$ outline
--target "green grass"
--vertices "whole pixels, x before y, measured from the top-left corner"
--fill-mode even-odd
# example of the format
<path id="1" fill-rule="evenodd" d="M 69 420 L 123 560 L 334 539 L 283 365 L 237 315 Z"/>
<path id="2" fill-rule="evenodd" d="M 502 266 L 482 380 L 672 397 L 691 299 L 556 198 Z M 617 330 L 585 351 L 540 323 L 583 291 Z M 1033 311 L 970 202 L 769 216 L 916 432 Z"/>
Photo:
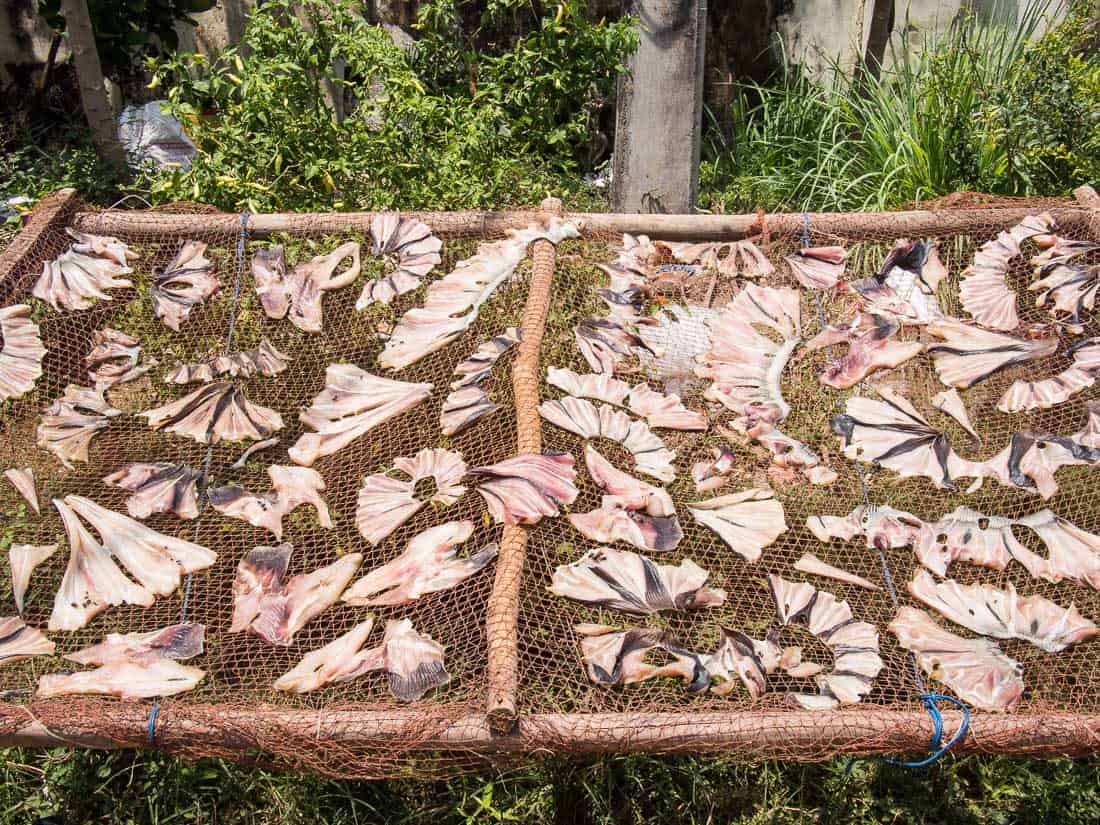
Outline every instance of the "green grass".
<path id="1" fill-rule="evenodd" d="M 60 823 L 279 823 L 470 823 L 479 822 L 576 823 L 895 823 L 1092 823 L 1100 801 L 1100 766 L 1097 762 L 1033 761 L 1002 758 L 949 759 L 926 770 L 904 770 L 873 761 L 836 761 L 820 765 L 744 764 L 687 757 L 620 757 L 590 762 L 545 761 L 520 770 L 463 777 L 444 782 L 345 782 L 281 774 L 209 760 L 190 765 L 161 754 L 8 750 L 0 767 L 0 823 L 24 823 L 41 818 Z"/>

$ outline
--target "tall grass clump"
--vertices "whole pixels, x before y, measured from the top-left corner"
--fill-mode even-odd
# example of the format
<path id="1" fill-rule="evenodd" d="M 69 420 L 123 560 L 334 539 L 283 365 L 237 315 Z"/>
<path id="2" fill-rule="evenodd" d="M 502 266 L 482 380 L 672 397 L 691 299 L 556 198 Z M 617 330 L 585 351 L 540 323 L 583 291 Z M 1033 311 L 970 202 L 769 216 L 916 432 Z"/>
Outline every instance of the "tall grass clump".
<path id="1" fill-rule="evenodd" d="M 1059 25 L 1040 35 L 1057 6 L 1044 2 L 1028 6 L 1014 27 L 981 24 L 971 15 L 961 14 L 941 37 L 916 46 L 905 33 L 893 45 L 888 65 L 879 78 L 853 79 L 834 62 L 817 78 L 790 62 L 773 84 L 744 86 L 733 103 L 732 134 L 710 129 L 701 171 L 704 207 L 837 210 L 880 209 L 933 198 L 964 189 L 1007 195 L 1062 194 L 1077 183 L 1095 181 L 1100 170 L 1100 57 L 1091 3 L 1077 4 Z"/>

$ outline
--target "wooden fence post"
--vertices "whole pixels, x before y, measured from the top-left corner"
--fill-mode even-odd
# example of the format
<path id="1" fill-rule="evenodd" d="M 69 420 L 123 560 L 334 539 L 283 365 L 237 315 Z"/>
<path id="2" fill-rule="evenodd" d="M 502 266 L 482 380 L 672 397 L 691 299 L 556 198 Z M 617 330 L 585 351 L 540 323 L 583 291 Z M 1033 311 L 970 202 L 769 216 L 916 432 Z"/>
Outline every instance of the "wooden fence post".
<path id="1" fill-rule="evenodd" d="M 640 29 L 640 46 L 628 62 L 629 72 L 620 78 L 618 85 L 612 192 L 614 207 L 618 212 L 651 212 L 684 213 L 693 211 L 697 192 L 707 11 L 706 0 L 633 0 L 628 11 L 637 16 Z"/>

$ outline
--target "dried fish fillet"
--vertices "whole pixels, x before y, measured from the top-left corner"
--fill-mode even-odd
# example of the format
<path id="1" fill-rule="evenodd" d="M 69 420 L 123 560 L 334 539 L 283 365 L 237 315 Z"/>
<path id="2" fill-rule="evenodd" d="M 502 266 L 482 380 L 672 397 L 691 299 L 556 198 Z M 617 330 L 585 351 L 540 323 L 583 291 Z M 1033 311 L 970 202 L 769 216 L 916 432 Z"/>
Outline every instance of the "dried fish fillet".
<path id="1" fill-rule="evenodd" d="M 692 476 L 695 483 L 695 488 L 698 493 L 709 492 L 725 486 L 728 482 L 728 476 L 733 467 L 736 457 L 735 453 L 724 447 L 711 447 L 713 459 L 694 463 L 692 470 Z"/>
<path id="2" fill-rule="evenodd" d="M 800 572 L 832 579 L 871 590 L 880 590 L 881 587 L 864 578 L 824 562 L 812 553 L 804 553 L 793 565 L 794 569 Z"/>
<path id="3" fill-rule="evenodd" d="M 274 682 L 273 688 L 277 690 L 298 693 L 310 692 L 331 683 L 349 681 L 365 673 L 385 668 L 384 646 L 362 649 L 374 625 L 373 617 L 368 618 L 325 646 L 306 654 L 297 665 Z"/>
<path id="4" fill-rule="evenodd" d="M 288 543 L 275 547 L 256 547 L 240 561 L 233 587 L 234 601 L 234 614 L 230 632 L 239 632 L 246 629 L 270 644 L 288 646 L 301 628 L 336 602 L 355 574 L 362 560 L 362 555 L 357 553 L 346 554 L 336 561 L 311 572 L 296 575 L 284 581 L 285 574 L 292 548 Z"/>
<path id="5" fill-rule="evenodd" d="M 180 660 L 187 660 L 202 653 L 205 627 L 200 624 L 183 623 L 149 633 L 109 634 L 104 642 L 81 650 L 65 657 L 80 664 L 98 665 L 95 670 L 61 674 L 51 674 L 40 677 L 36 697 L 41 698 L 86 694 L 115 696 L 126 699 L 140 699 L 174 695 L 191 690 L 205 677 L 204 670 L 180 664 Z"/>
<path id="6" fill-rule="evenodd" d="M 469 472 L 473 476 L 486 479 L 477 488 L 496 522 L 508 525 L 521 524 L 535 524 L 543 518 L 557 516 L 560 506 L 572 504 L 579 492 L 575 485 L 574 459 L 571 454 L 525 454 L 485 467 L 474 468 Z"/>
<path id="7" fill-rule="evenodd" d="M 892 340 L 901 327 L 897 322 L 883 317 L 867 313 L 859 313 L 847 328 L 827 327 L 805 345 L 811 351 L 843 343 L 848 345 L 848 352 L 843 356 L 830 362 L 819 376 L 820 382 L 824 385 L 840 389 L 853 387 L 874 371 L 895 368 L 915 357 L 923 348 L 919 342 L 904 342 Z"/>
<path id="8" fill-rule="evenodd" d="M 1095 637 L 1100 631 L 1095 624 L 1082 616 L 1073 604 L 1065 608 L 1038 595 L 1020 597 L 1010 582 L 1004 591 L 985 584 L 963 585 L 949 579 L 937 584 L 929 571 L 921 570 L 909 584 L 909 591 L 916 599 L 952 621 L 977 633 L 999 639 L 1023 639 L 1051 653 L 1057 653 L 1072 645 Z"/>
<path id="9" fill-rule="evenodd" d="M 380 472 L 366 477 L 358 495 L 356 515 L 356 524 L 361 534 L 371 545 L 377 545 L 428 503 L 451 506 L 467 491 L 460 483 L 468 469 L 459 452 L 426 448 L 412 458 L 397 458 L 394 463 L 394 470 L 409 476 L 407 481 Z M 431 477 L 436 485 L 436 492 L 425 501 L 414 494 L 417 483 Z"/>
<path id="10" fill-rule="evenodd" d="M 952 418 L 980 445 L 982 440 L 972 424 L 961 397 L 956 389 L 952 387 L 935 395 L 931 399 L 932 406 Z"/>
<path id="11" fill-rule="evenodd" d="M 689 610 L 721 605 L 725 600 L 725 591 L 705 586 L 710 574 L 687 558 L 677 566 L 657 564 L 647 557 L 630 551 L 618 551 L 608 546 L 588 550 L 577 562 L 556 567 L 549 591 L 558 596 L 636 614 L 651 614 L 669 610 Z"/>
<path id="12" fill-rule="evenodd" d="M 245 467 L 250 457 L 256 453 L 277 445 L 280 440 L 278 436 L 255 443 L 251 445 L 243 451 L 241 455 L 230 467 L 230 469 L 241 469 Z"/>
<path id="13" fill-rule="evenodd" d="M 928 332 L 943 342 L 928 345 L 927 351 L 932 357 L 937 374 L 945 385 L 964 389 L 972 386 L 1007 368 L 1051 355 L 1059 347 L 1057 338 L 1022 339 L 969 326 L 955 321 L 944 320 L 928 325 Z"/>
<path id="14" fill-rule="evenodd" d="M 29 626 L 19 617 L 0 617 L 0 666 L 14 663 L 39 655 L 52 655 L 56 645 L 40 631 Z"/>
<path id="15" fill-rule="evenodd" d="M 1012 559 L 1015 547 L 1019 545 L 1012 533 L 1012 521 L 995 517 L 987 517 L 972 509 L 960 506 L 936 522 L 927 525 L 915 540 L 914 547 L 918 559 L 929 569 L 941 576 L 946 575 L 947 568 L 954 560 L 962 561 L 997 570 L 1004 570 Z"/>
<path id="16" fill-rule="evenodd" d="M 1017 542 L 1010 544 L 1011 556 L 1026 568 L 1030 574 L 1038 578 L 1057 583 L 1065 579 L 1083 582 L 1095 589 L 1100 589 L 1100 537 L 1086 531 L 1045 509 L 1016 520 L 1012 523 L 1033 530 L 1047 548 L 1048 555 L 1045 559 Z"/>
<path id="17" fill-rule="evenodd" d="M 944 317 L 935 295 L 938 284 L 948 273 L 939 258 L 935 245 L 929 242 L 900 239 L 888 255 L 878 273 L 871 277 L 850 283 L 851 287 L 860 297 L 864 310 L 891 318 L 904 325 L 923 325 Z"/>
<path id="18" fill-rule="evenodd" d="M 455 369 L 456 380 L 451 383 L 451 391 L 442 403 L 440 419 L 441 433 L 447 437 L 461 432 L 499 409 L 499 405 L 491 401 L 485 384 L 497 360 L 519 342 L 521 334 L 514 326 L 504 333 L 481 344 L 471 357 L 460 363 Z"/>
<path id="19" fill-rule="evenodd" d="M 36 513 L 40 513 L 40 507 L 38 499 L 32 467 L 27 467 L 21 470 L 13 468 L 4 471 L 5 478 L 10 482 Z"/>
<path id="20" fill-rule="evenodd" d="M 61 398 L 55 400 L 43 415 L 37 429 L 37 444 L 55 455 L 66 468 L 73 469 L 73 461 L 87 462 L 90 443 L 95 434 L 108 426 L 111 419 L 121 414 L 121 410 L 113 408 L 104 398 L 102 390 L 95 389 L 69 384 Z"/>
<path id="21" fill-rule="evenodd" d="M 1047 213 L 1031 216 L 981 246 L 975 254 L 974 260 L 962 274 L 959 287 L 960 299 L 964 310 L 973 317 L 977 323 L 988 329 L 1003 331 L 1014 330 L 1019 324 L 1016 303 L 1016 293 L 1007 285 L 1006 278 L 1011 261 L 1021 254 L 1021 244 L 1029 238 L 1048 234 L 1054 230 L 1054 219 Z"/>
<path id="22" fill-rule="evenodd" d="M 257 249 L 252 259 L 251 266 L 255 290 L 266 315 L 274 320 L 286 317 L 290 304 L 290 297 L 287 285 L 287 271 L 284 248 L 280 243 L 267 248 Z"/>
<path id="23" fill-rule="evenodd" d="M 590 444 L 585 444 L 585 459 L 587 468 L 594 483 L 608 495 L 603 496 L 605 505 L 620 507 L 624 509 L 642 511 L 651 516 L 668 517 L 675 515 L 675 509 L 670 495 L 666 490 L 635 478 L 617 469 Z"/>
<path id="24" fill-rule="evenodd" d="M 1018 433 L 1011 438 L 1009 445 L 998 454 L 977 466 L 977 475 L 995 478 L 1003 484 L 1038 494 L 1046 501 L 1054 496 L 1059 490 L 1055 477 L 1056 472 L 1063 466 L 1083 465 L 1100 466 L 1100 448 L 1090 448 L 1074 437 L 1068 438 L 1052 434 Z"/>
<path id="25" fill-rule="evenodd" d="M 138 259 L 138 254 L 130 249 L 125 243 L 115 237 L 90 234 L 78 231 L 66 226 L 65 232 L 73 241 L 71 248 L 75 252 L 107 259 L 121 266 L 125 266 L 130 262 Z"/>
<path id="26" fill-rule="evenodd" d="M 770 574 L 768 580 L 770 589 L 777 607 L 778 614 L 781 624 L 785 626 L 806 617 L 816 600 L 817 592 L 813 586 L 807 583 L 790 582 L 774 574 Z"/>
<path id="27" fill-rule="evenodd" d="M 944 629 L 922 610 L 903 606 L 888 627 L 898 639 L 899 645 L 915 654 L 917 664 L 929 677 L 946 685 L 965 702 L 981 710 L 994 711 L 1010 711 L 1016 708 L 1025 690 L 1021 665 L 1004 654 L 995 642 L 982 638 L 963 638 Z"/>
<path id="28" fill-rule="evenodd" d="M 655 357 L 660 355 L 630 328 L 614 318 L 601 318 L 592 316 L 584 319 L 574 327 L 574 336 L 580 352 L 591 369 L 597 373 L 612 374 L 618 364 L 631 356 L 636 350 L 647 352 Z"/>
<path id="29" fill-rule="evenodd" d="M 593 683 L 606 686 L 638 683 L 649 679 L 666 677 L 679 678 L 690 693 L 705 692 L 711 683 L 703 656 L 685 649 L 663 631 L 650 628 L 634 628 L 622 630 L 602 625 L 583 624 L 574 627 L 580 637 L 581 659 L 589 678 Z M 672 660 L 658 666 L 644 661 L 650 652 L 657 650 Z"/>
<path id="30" fill-rule="evenodd" d="M 268 475 L 272 483 L 273 490 L 263 494 L 256 494 L 234 485 L 213 488 L 208 491 L 209 502 L 214 509 L 226 516 L 243 520 L 255 526 L 262 527 L 273 533 L 277 540 L 281 540 L 283 531 L 282 520 L 300 505 L 308 504 L 316 508 L 319 525 L 330 530 L 333 525 L 326 503 L 321 495 L 326 488 L 323 477 L 316 471 L 310 468 L 293 466 L 271 465 L 268 469 Z"/>
<path id="31" fill-rule="evenodd" d="M 689 511 L 698 522 L 710 528 L 733 550 L 752 564 L 759 560 L 763 549 L 773 543 L 787 528 L 782 505 L 770 490 L 755 488 L 688 505 Z"/>
<path id="32" fill-rule="evenodd" d="M 297 464 L 311 466 L 318 458 L 333 454 L 377 426 L 412 409 L 431 395 L 431 383 L 410 383 L 374 376 L 351 364 L 332 364 L 327 368 L 325 388 L 314 398 L 310 407 L 301 414 L 300 420 L 316 432 L 303 434 L 289 451 L 290 458 Z"/>
<path id="33" fill-rule="evenodd" d="M 1100 336 L 1079 341 L 1067 350 L 1066 354 L 1073 358 L 1073 365 L 1051 377 L 1036 381 L 1025 381 L 1018 379 L 1006 390 L 997 407 L 1001 412 L 1010 413 L 1050 408 L 1064 402 L 1081 391 L 1093 385 L 1100 374 Z"/>
<path id="34" fill-rule="evenodd" d="M 578 237 L 579 233 L 573 224 L 553 217 L 546 226 L 533 224 L 521 230 L 511 230 L 505 240 L 481 244 L 474 256 L 459 262 L 453 271 L 428 287 L 423 306 L 411 309 L 403 315 L 388 339 L 378 362 L 382 368 L 400 370 L 452 343 L 475 322 L 482 306 L 504 282 L 510 279 L 527 253 L 528 244 L 537 239 L 545 239 L 555 244 L 564 239 Z"/>
<path id="35" fill-rule="evenodd" d="M 571 396 L 602 401 L 617 406 L 625 406 L 627 397 L 631 390 L 630 385 L 624 381 L 614 378 L 611 373 L 591 373 L 582 375 L 570 370 L 552 366 L 548 368 L 546 382 L 562 390 Z"/>
<path id="36" fill-rule="evenodd" d="M 273 306 L 280 306 L 283 300 L 290 302 L 287 316 L 293 325 L 304 332 L 320 332 L 323 327 L 323 310 L 322 301 L 325 293 L 348 285 L 355 281 L 361 270 L 359 242 L 351 241 L 340 246 L 328 253 L 319 255 L 306 262 L 297 264 L 286 278 L 284 284 L 286 298 L 278 297 L 278 287 L 273 283 L 268 290 L 269 300 Z M 351 261 L 345 269 L 337 275 L 337 270 L 346 261 Z"/>
<path id="37" fill-rule="evenodd" d="M 13 543 L 9 550 L 9 557 L 12 587 L 14 599 L 18 612 L 22 615 L 25 594 L 29 586 L 30 579 L 36 567 L 51 557 L 58 549 L 59 544 L 41 545 L 34 545 Z"/>
<path id="38" fill-rule="evenodd" d="M 389 687 L 392 694 L 399 701 L 410 702 L 418 700 L 431 689 L 447 685 L 452 678 L 444 666 L 444 647 L 425 634 L 418 633 L 408 619 L 387 622 L 382 646 Z"/>
<path id="39" fill-rule="evenodd" d="M 710 692 L 716 695 L 728 695 L 736 684 L 732 678 L 735 674 L 748 691 L 752 699 L 759 699 L 767 690 L 767 677 L 775 668 L 778 662 L 779 650 L 772 637 L 760 642 L 739 631 L 721 627 L 721 639 L 715 652 L 705 659 L 711 682 Z"/>
<path id="40" fill-rule="evenodd" d="M 1037 274 L 1044 276 L 1029 285 L 1028 290 L 1040 292 L 1036 300 L 1036 306 L 1045 306 L 1052 317 L 1070 331 L 1078 334 L 1082 333 L 1094 310 L 1100 286 L 1100 265 L 1069 266 L 1062 263 L 1042 267 Z"/>
<path id="41" fill-rule="evenodd" d="M 805 288 L 816 290 L 830 289 L 836 285 L 845 270 L 844 264 L 845 248 L 838 246 L 827 247 L 811 247 L 798 250 L 784 259 L 788 264 L 795 279 Z"/>
<path id="42" fill-rule="evenodd" d="M 213 445 L 223 441 L 259 440 L 268 438 L 283 427 L 283 419 L 277 411 L 250 402 L 241 390 L 230 382 L 216 382 L 204 386 L 178 400 L 138 414 L 146 419 L 153 429 L 162 429 L 192 438 L 200 443 Z"/>
<path id="43" fill-rule="evenodd" d="M 42 343 L 38 326 L 30 319 L 31 309 L 26 303 L 0 308 L 0 401 L 19 397 L 33 389 L 42 372 L 42 361 L 47 351 Z"/>
<path id="44" fill-rule="evenodd" d="M 235 352 L 196 363 L 182 364 L 166 376 L 165 381 L 169 383 L 181 384 L 210 382 L 218 376 L 225 375 L 233 377 L 250 377 L 256 374 L 269 377 L 282 373 L 288 366 L 290 358 L 264 339 L 257 348 L 242 352 Z"/>
<path id="45" fill-rule="evenodd" d="M 620 444 L 634 456 L 637 471 L 666 482 L 671 482 L 675 476 L 675 469 L 672 463 L 676 455 L 674 451 L 668 449 L 662 439 L 654 434 L 646 423 L 639 421 L 632 421 L 626 413 L 605 404 L 597 406 L 586 400 L 568 396 L 562 399 L 544 401 L 539 408 L 540 415 L 554 425 L 587 439 L 602 437 Z"/>
<path id="46" fill-rule="evenodd" d="M 450 589 L 481 570 L 497 555 L 498 546 L 494 543 L 465 558 L 458 558 L 457 547 L 468 540 L 475 528 L 471 521 L 445 523 L 422 532 L 411 540 L 403 553 L 388 563 L 374 569 L 350 586 L 342 597 L 342 601 L 357 606 L 399 605 L 408 603 L 428 594 Z"/>
<path id="47" fill-rule="evenodd" d="M 125 263 L 121 263 L 106 255 L 90 254 L 91 250 L 79 251 L 75 244 L 55 259 L 44 263 L 42 272 L 32 291 L 33 296 L 46 302 L 56 310 L 79 311 L 89 309 L 99 300 L 112 301 L 112 296 L 105 290 L 132 288 L 134 283 L 120 276 L 130 274 L 133 270 Z"/>
<path id="48" fill-rule="evenodd" d="M 921 539 L 926 524 L 915 515 L 887 506 L 859 505 L 846 517 L 814 515 L 807 518 L 806 527 L 821 541 L 827 543 L 833 538 L 848 541 L 856 536 L 863 536 L 869 549 L 897 549 L 916 544 Z"/>
<path id="49" fill-rule="evenodd" d="M 646 420 L 650 427 L 683 430 L 695 430 L 704 431 L 709 427 L 706 415 L 691 410 L 684 406 L 677 394 L 666 395 L 653 390 L 646 384 L 640 383 L 631 390 L 628 400 L 628 407 L 632 413 Z"/>
<path id="50" fill-rule="evenodd" d="M 118 384 L 134 380 L 149 372 L 150 366 L 138 366 L 141 350 L 140 339 L 110 328 L 106 327 L 93 333 L 93 348 L 84 360 L 89 370 L 88 375 L 95 387 L 105 389 Z"/>
<path id="51" fill-rule="evenodd" d="M 135 493 L 126 501 L 127 510 L 134 518 L 143 519 L 153 514 L 170 512 L 182 519 L 194 519 L 199 515 L 197 486 L 201 473 L 184 465 L 164 462 L 152 463 L 133 463 L 126 465 L 103 479 L 105 484 Z"/>
<path id="52" fill-rule="evenodd" d="M 192 310 L 203 303 L 219 291 L 220 285 L 216 275 L 214 264 L 206 257 L 207 243 L 191 240 L 182 243 L 174 258 L 163 268 L 153 267 L 153 281 L 150 291 L 154 315 L 165 323 L 170 329 L 178 332 L 181 323 L 189 317 Z"/>
<path id="53" fill-rule="evenodd" d="M 388 304 L 396 297 L 412 291 L 420 286 L 420 279 L 441 262 L 442 241 L 433 235 L 430 227 L 420 220 L 395 213 L 377 213 L 371 223 L 372 254 L 385 260 L 388 270 L 387 274 L 366 284 L 355 306 L 359 312 L 374 303 Z"/>

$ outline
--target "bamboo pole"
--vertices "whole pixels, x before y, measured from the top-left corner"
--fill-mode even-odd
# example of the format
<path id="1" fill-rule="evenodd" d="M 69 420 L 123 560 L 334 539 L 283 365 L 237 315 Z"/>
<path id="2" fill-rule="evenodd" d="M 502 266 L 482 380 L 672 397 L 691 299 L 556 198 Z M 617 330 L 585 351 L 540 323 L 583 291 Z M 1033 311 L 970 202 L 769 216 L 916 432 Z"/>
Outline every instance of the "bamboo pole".
<path id="1" fill-rule="evenodd" d="M 844 213 L 806 213 L 812 228 L 825 232 L 922 236 L 963 233 L 980 228 L 1007 227 L 1036 212 L 1035 205 L 991 208 Z M 644 234 L 663 239 L 717 240 L 742 238 L 762 231 L 761 215 L 737 215 L 565 213 L 566 218 L 579 222 L 585 237 L 613 236 L 624 233 Z M 236 231 L 240 218 L 227 214 L 188 214 L 136 211 L 78 213 L 72 222 L 77 229 L 105 234 L 160 233 L 197 236 Z M 470 211 L 458 212 L 408 212 L 403 214 L 427 222 L 440 237 L 497 237 L 512 229 L 548 218 L 548 213 L 537 209 L 507 212 Z M 370 212 L 300 214 L 283 213 L 251 215 L 249 222 L 250 234 L 263 238 L 275 232 L 325 234 L 368 231 L 375 213 Z M 802 231 L 803 213 L 776 213 L 762 216 L 771 233 L 792 233 Z M 1080 220 L 1087 220 L 1088 211 L 1068 201 L 1064 208 L 1070 211 L 1059 218 L 1064 224 L 1076 220 L 1074 212 L 1080 212 Z"/>
<path id="2" fill-rule="evenodd" d="M 486 622 L 488 645 L 488 688 L 487 717 L 495 732 L 506 732 L 513 726 L 518 714 L 516 702 L 519 674 L 517 625 L 527 534 L 524 526 L 504 526 L 493 589 L 488 605 Z M 541 423 L 539 413 L 539 361 L 556 259 L 555 247 L 549 240 L 538 239 L 531 246 L 532 268 L 522 324 L 522 336 L 512 374 L 514 400 L 517 422 L 517 454 L 541 453 Z M 550 197 L 542 205 L 544 212 L 561 213 L 561 202 Z"/>
<path id="3" fill-rule="evenodd" d="M 173 702 L 162 706 L 158 722 L 157 747 L 195 752 L 208 742 L 227 752 L 254 751 L 264 739 L 308 747 L 310 742 L 349 749 L 380 750 L 407 747 L 410 752 L 440 751 L 486 754 L 570 754 L 603 755 L 636 752 L 662 753 L 727 754 L 759 759 L 779 756 L 796 761 L 819 761 L 843 754 L 867 756 L 927 752 L 933 727 L 927 712 L 870 708 L 826 712 L 757 710 L 721 713 L 591 714 L 534 714 L 521 716 L 506 736 L 495 732 L 483 714 L 470 714 L 440 721 L 434 732 L 416 739 L 405 739 L 409 730 L 424 730 L 429 709 L 371 712 L 352 709 L 289 710 L 267 706 L 211 713 L 211 706 Z M 1100 750 L 1100 716 L 1071 714 L 1030 715 L 979 713 L 972 715 L 969 734 L 952 749 L 953 753 L 997 753 L 1043 757 L 1096 755 Z M 0 747 L 40 747 L 75 746 L 99 749 L 148 747 L 148 705 L 107 701 L 96 703 L 117 739 L 89 733 L 87 722 L 70 713 L 47 725 L 9 706 L 0 717 L 16 714 L 26 718 L 0 736 Z M 944 711 L 943 742 L 950 739 L 962 721 L 959 712 Z M 263 736 L 251 736 L 250 729 L 265 731 Z"/>

